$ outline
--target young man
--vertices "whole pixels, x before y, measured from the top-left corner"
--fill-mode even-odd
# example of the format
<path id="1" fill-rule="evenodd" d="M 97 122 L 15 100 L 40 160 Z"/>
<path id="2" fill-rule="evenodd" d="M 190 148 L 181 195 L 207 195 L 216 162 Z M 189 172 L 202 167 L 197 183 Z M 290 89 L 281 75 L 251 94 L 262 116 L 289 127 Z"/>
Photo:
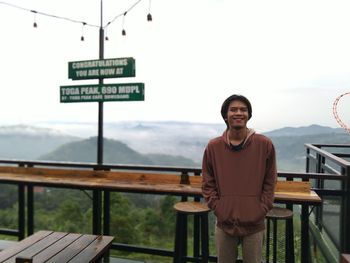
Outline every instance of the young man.
<path id="1" fill-rule="evenodd" d="M 256 133 L 253 129 L 247 128 L 247 123 L 252 115 L 252 108 L 248 99 L 240 95 L 232 95 L 226 99 L 222 105 L 221 114 L 227 126 L 222 136 L 212 139 L 208 144 L 203 155 L 202 172 L 203 178 L 202 191 L 210 209 L 214 210 L 217 219 L 215 231 L 217 254 L 219 263 L 231 263 L 236 261 L 238 244 L 242 244 L 243 263 L 261 263 L 264 232 L 265 227 L 264 220 L 267 213 L 272 207 L 274 196 L 274 189 L 277 175 L 276 168 L 275 150 L 271 140 L 264 136 Z"/>

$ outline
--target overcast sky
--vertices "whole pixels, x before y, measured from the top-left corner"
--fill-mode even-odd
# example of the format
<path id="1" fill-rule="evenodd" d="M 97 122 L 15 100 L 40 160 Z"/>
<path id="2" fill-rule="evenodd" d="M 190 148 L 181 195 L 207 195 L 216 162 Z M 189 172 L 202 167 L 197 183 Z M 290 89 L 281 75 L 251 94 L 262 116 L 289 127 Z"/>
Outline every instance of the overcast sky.
<path id="1" fill-rule="evenodd" d="M 251 100 L 253 107 L 253 117 L 249 125 L 260 131 L 265 131 L 286 126 L 303 126 L 316 123 L 333 127 L 339 127 L 333 116 L 332 109 L 334 100 L 340 95 L 350 91 L 350 2 L 334 0 L 176 0 L 152 0 L 150 9 L 154 22 L 147 22 L 146 18 L 149 8 L 149 0 L 143 0 L 126 15 L 124 22 L 126 37 L 121 35 L 123 17 L 118 18 L 106 29 L 109 41 L 105 41 L 105 58 L 132 57 L 136 60 L 136 78 L 110 79 L 105 83 L 145 82 L 145 102 L 104 102 L 104 121 L 109 122 L 129 120 L 160 121 L 168 120 L 213 123 L 221 123 L 220 107 L 223 100 L 231 94 L 238 93 L 245 95 Z M 34 17 L 33 13 L 7 6 L 4 2 L 45 13 L 69 18 L 98 26 L 100 22 L 100 0 L 8 0 L 0 2 L 1 70 L 0 87 L 1 91 L 0 102 L 1 111 L 0 124 L 33 124 L 46 121 L 97 122 L 98 114 L 98 103 L 60 103 L 59 86 L 67 85 L 97 84 L 96 80 L 68 80 L 68 62 L 73 61 L 98 59 L 98 27 L 85 26 L 83 31 L 80 24 L 36 14 L 37 29 L 33 27 Z M 136 0 L 104 0 L 104 25 L 133 5 Z M 339 116 L 350 125 L 350 94 L 339 101 Z M 83 33 L 85 42 L 79 41 Z"/>

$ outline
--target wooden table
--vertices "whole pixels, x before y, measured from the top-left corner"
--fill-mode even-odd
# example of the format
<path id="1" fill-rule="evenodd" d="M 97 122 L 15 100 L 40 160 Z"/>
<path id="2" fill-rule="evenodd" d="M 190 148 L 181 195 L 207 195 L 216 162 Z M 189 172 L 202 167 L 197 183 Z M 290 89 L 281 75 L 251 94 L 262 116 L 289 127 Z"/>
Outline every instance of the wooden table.
<path id="1" fill-rule="evenodd" d="M 0 262 L 12 263 L 39 263 L 43 262 L 52 263 L 56 262 L 64 263 L 69 261 L 79 263 L 84 262 L 96 262 L 103 257 L 104 253 L 107 252 L 114 238 L 110 236 L 101 236 L 58 232 L 46 231 L 39 231 L 16 244 L 0 252 Z"/>
<path id="2" fill-rule="evenodd" d="M 292 202 L 295 204 L 302 204 L 306 202 L 310 205 L 310 204 L 317 205 L 322 202 L 321 198 L 313 191 L 311 190 L 311 186 L 310 182 L 306 181 L 277 181 L 275 192 L 275 200 L 279 202 L 287 201 L 288 202 Z"/>
<path id="3" fill-rule="evenodd" d="M 79 170 L 77 169 L 56 169 L 40 168 L 0 166 L 0 182 L 4 183 L 67 188 L 108 190 L 126 192 L 166 194 L 193 196 L 202 196 L 201 186 L 202 180 L 202 176 L 188 176 L 184 179 L 180 176 L 176 174 L 150 173 L 146 172 L 110 171 Z M 321 202 L 319 195 L 309 189 L 305 188 L 306 182 L 297 182 L 293 181 L 289 182 L 278 181 L 275 197 L 275 202 L 292 202 L 296 204 L 302 204 L 306 202 L 310 204 L 317 204 Z M 303 188 L 301 191 L 298 183 L 301 183 Z M 187 183 L 181 183 L 182 180 Z"/>
<path id="4" fill-rule="evenodd" d="M 317 206 L 322 204 L 322 199 L 315 192 L 310 189 L 310 182 L 288 181 L 278 181 L 276 186 L 275 197 L 275 203 L 282 203 L 292 205 L 298 204 L 301 205 L 301 263 L 306 263 L 310 262 L 310 256 L 309 249 L 310 251 L 309 230 L 309 206 Z M 292 234 L 292 230 L 287 236 Z"/>
<path id="5" fill-rule="evenodd" d="M 181 183 L 181 176 L 174 174 L 151 173 L 145 172 L 108 171 L 83 170 L 75 169 L 50 169 L 44 168 L 16 167 L 0 166 L 0 182 L 14 184 L 69 188 L 84 189 L 113 190 L 111 191 L 146 193 L 168 194 L 194 196 L 201 196 L 201 176 L 190 176 L 185 179 L 186 184 Z"/>

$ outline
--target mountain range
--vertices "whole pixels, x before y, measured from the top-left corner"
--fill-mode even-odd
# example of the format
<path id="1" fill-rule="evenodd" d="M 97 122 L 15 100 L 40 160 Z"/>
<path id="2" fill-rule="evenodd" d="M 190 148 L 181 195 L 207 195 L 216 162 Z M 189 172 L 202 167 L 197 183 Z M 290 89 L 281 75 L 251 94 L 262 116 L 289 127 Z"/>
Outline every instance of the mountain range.
<path id="1" fill-rule="evenodd" d="M 225 128 L 223 124 L 209 124 L 178 122 L 122 122 L 105 124 L 104 155 L 104 163 L 134 164 L 200 167 L 203 151 L 209 139 L 220 135 Z M 51 124 L 45 127 L 18 125 L 0 127 L 0 159 L 7 159 L 45 160 L 79 162 L 96 162 L 96 136 L 93 136 L 94 124 Z M 270 138 L 275 145 L 279 170 L 290 171 L 305 171 L 305 143 L 333 143 L 350 144 L 350 135 L 341 129 L 315 125 L 300 127 L 287 127 L 263 133 Z"/>
<path id="2" fill-rule="evenodd" d="M 104 148 L 104 163 L 109 164 L 123 164 L 146 165 L 174 166 L 185 167 L 195 167 L 198 165 L 192 160 L 186 157 L 163 154 L 141 154 L 127 146 L 126 144 L 116 140 L 105 138 L 103 142 Z M 40 156 L 38 160 L 41 160 L 75 162 L 88 162 L 92 163 L 96 162 L 97 154 L 97 137 L 92 137 L 87 139 L 76 141 L 62 145 L 55 150 L 47 154 Z"/>
<path id="3" fill-rule="evenodd" d="M 339 134 L 343 134 L 345 133 L 344 129 L 340 128 L 333 128 L 314 124 L 309 126 L 293 127 L 286 127 L 278 129 L 264 133 L 266 136 L 270 137 L 291 136 L 299 136 L 312 135 L 319 134 L 317 135 L 324 134 L 332 134 L 334 133 Z"/>
<path id="4" fill-rule="evenodd" d="M 12 125 L 8 126 L 0 126 L 0 158 L 5 159 L 16 159 L 35 160 L 40 156 L 54 150 L 61 145 L 74 141 L 81 140 L 80 137 L 69 135 L 54 129 L 30 126 L 26 125 Z"/>

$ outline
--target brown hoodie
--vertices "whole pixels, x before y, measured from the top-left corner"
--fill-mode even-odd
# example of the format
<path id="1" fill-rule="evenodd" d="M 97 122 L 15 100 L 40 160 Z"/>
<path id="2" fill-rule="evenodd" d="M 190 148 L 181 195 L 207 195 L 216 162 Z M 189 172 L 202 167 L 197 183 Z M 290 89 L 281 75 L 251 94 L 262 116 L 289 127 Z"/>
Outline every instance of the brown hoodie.
<path id="1" fill-rule="evenodd" d="M 259 232 L 265 228 L 264 219 L 267 213 L 272 207 L 274 196 L 274 189 L 277 177 L 275 153 L 274 147 L 270 139 L 262 135 L 254 133 L 254 130 L 250 129 L 242 149 L 237 151 L 232 150 L 227 138 L 228 138 L 226 130 L 222 136 L 211 140 L 206 147 L 203 158 L 202 169 L 202 189 L 203 195 L 209 206 L 214 212 L 217 218 L 217 226 L 230 235 L 239 236 L 243 236 Z"/>

